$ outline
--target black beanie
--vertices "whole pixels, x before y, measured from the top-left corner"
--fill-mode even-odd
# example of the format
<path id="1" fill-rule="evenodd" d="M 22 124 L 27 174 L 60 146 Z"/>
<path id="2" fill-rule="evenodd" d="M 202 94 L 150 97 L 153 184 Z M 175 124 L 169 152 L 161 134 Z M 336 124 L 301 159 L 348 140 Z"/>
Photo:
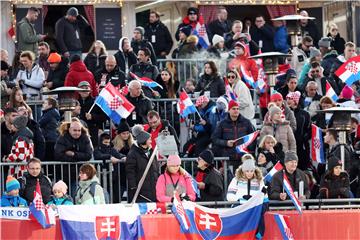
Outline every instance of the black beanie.
<path id="1" fill-rule="evenodd" d="M 198 8 L 193 7 L 189 7 L 191 8 L 188 8 L 187 15 L 193 14 L 197 14 L 197 16 L 199 12 Z"/>
<path id="2" fill-rule="evenodd" d="M 9 66 L 7 62 L 3 61 L 1 61 L 1 70 L 8 70 L 9 68 Z"/>
<path id="3" fill-rule="evenodd" d="M 124 119 L 123 118 L 117 128 L 117 133 L 119 134 L 123 132 L 130 131 L 130 128 L 126 120 Z"/>
<path id="4" fill-rule="evenodd" d="M 209 164 L 213 164 L 214 158 L 214 156 L 211 150 L 205 150 L 199 154 L 199 157 Z"/>
<path id="5" fill-rule="evenodd" d="M 342 164 L 341 159 L 337 157 L 332 155 L 332 157 L 331 155 L 328 159 L 328 170 L 330 171 L 337 166 L 342 166 Z"/>
<path id="6" fill-rule="evenodd" d="M 80 56 L 79 55 L 75 55 L 71 58 L 70 63 L 71 64 L 74 62 L 81 60 Z"/>
<path id="7" fill-rule="evenodd" d="M 186 26 L 182 27 L 178 30 L 184 33 L 187 37 L 191 35 L 192 28 L 190 27 L 192 26 L 187 25 L 189 26 Z"/>

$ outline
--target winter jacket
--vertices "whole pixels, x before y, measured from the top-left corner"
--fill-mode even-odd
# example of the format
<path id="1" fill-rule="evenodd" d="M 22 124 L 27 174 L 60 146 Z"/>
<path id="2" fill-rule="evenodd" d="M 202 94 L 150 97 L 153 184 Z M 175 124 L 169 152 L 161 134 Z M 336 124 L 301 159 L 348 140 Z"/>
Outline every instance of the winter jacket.
<path id="1" fill-rule="evenodd" d="M 258 54 L 259 48 L 258 43 L 257 43 L 251 39 L 245 38 L 242 37 L 234 40 L 233 38 L 235 34 L 233 31 L 226 33 L 224 37 L 225 43 L 225 45 L 227 49 L 232 50 L 234 49 L 234 45 L 235 43 L 240 41 L 249 46 L 250 52 L 249 54 L 252 56 Z"/>
<path id="2" fill-rule="evenodd" d="M 270 52 L 274 50 L 273 42 L 274 40 L 274 32 L 271 26 L 267 24 L 266 23 L 263 27 L 259 28 L 255 26 L 254 26 L 250 28 L 250 33 L 252 40 L 256 42 L 258 44 L 261 39 L 263 46 L 262 49 L 261 47 L 262 52 Z"/>
<path id="3" fill-rule="evenodd" d="M 63 205 L 74 205 L 71 198 L 69 196 L 65 195 L 64 196 L 60 198 L 56 198 L 56 197 L 52 195 L 49 202 L 48 201 L 47 205 L 54 205 L 58 206 Z"/>
<path id="4" fill-rule="evenodd" d="M 54 148 L 55 152 L 55 157 L 56 161 L 65 162 L 73 162 L 88 161 L 90 160 L 92 156 L 93 150 L 89 137 L 83 132 L 78 140 L 71 137 L 71 135 L 67 132 L 62 136 L 61 134 L 58 138 Z M 76 154 L 75 155 L 71 157 L 66 155 L 65 152 L 67 151 L 72 151 Z"/>
<path id="5" fill-rule="evenodd" d="M 120 159 L 127 156 L 122 154 L 115 149 L 110 145 L 108 146 L 101 143 L 99 143 L 99 144 L 94 151 L 94 159 L 97 160 L 104 160 L 102 161 L 110 160 L 111 157 L 116 157 L 114 158 Z"/>
<path id="6" fill-rule="evenodd" d="M 158 127 L 154 130 L 147 124 L 144 125 L 144 131 L 146 131 L 151 134 L 152 144 L 152 149 L 154 149 L 156 145 L 156 139 L 158 138 L 159 134 L 167 128 L 168 131 L 171 136 L 174 136 L 175 141 L 178 147 L 180 146 L 180 142 L 176 132 L 173 126 L 166 120 L 161 120 L 161 121 Z"/>
<path id="7" fill-rule="evenodd" d="M 284 102 L 281 108 L 282 110 L 283 115 L 285 116 L 285 120 L 289 121 L 290 126 L 293 131 L 295 131 L 297 126 L 296 121 L 296 117 L 295 119 L 294 113 L 288 106 L 286 102 Z M 264 123 L 268 121 L 269 121 L 269 113 L 268 111 L 265 115 L 264 119 Z"/>
<path id="8" fill-rule="evenodd" d="M 249 56 L 247 52 L 245 52 L 245 54 L 240 56 L 236 56 L 232 59 L 230 61 L 228 65 L 229 70 L 230 69 L 234 69 L 235 68 L 239 73 L 243 81 L 246 82 L 245 80 L 245 76 L 243 74 L 241 70 L 241 65 L 245 71 L 253 78 L 254 82 L 256 82 L 258 78 L 258 68 L 255 61 L 247 57 Z M 250 87 L 250 85 L 248 84 L 246 85 Z"/>
<path id="9" fill-rule="evenodd" d="M 324 70 L 325 71 L 323 73 L 326 78 L 330 77 L 331 69 L 332 66 L 338 56 L 338 54 L 336 50 L 331 50 L 330 52 L 326 53 L 323 57 L 322 61 L 321 62 L 321 66 Z"/>
<path id="10" fill-rule="evenodd" d="M 288 34 L 286 26 L 282 26 L 277 28 L 276 27 L 273 41 L 274 49 L 275 51 L 287 54 L 290 48 L 290 46 L 288 43 Z"/>
<path id="11" fill-rule="evenodd" d="M 311 197 L 310 196 L 310 192 L 308 182 L 306 175 L 302 170 L 298 169 L 297 168 L 293 174 L 289 174 L 286 170 L 280 171 L 274 174 L 271 183 L 270 193 L 269 198 L 272 200 L 280 200 L 280 193 L 286 192 L 284 189 L 283 178 L 283 174 L 286 174 L 290 184 L 294 192 L 298 192 L 299 194 L 299 185 L 300 181 L 303 181 L 304 191 L 304 196 L 307 198 Z M 288 194 L 287 193 L 286 199 L 290 199 Z"/>
<path id="12" fill-rule="evenodd" d="M 161 73 L 160 72 L 156 79 L 156 82 L 163 88 L 157 87 L 153 88 L 153 90 L 158 92 L 160 95 L 160 97 L 161 99 L 176 98 L 176 96 L 169 96 L 170 88 L 170 86 L 163 81 L 161 77 Z M 176 95 L 179 89 L 180 83 L 179 81 L 171 79 L 173 82 L 174 80 L 173 88 L 174 89 L 172 89 L 175 94 Z"/>
<path id="13" fill-rule="evenodd" d="M 40 125 L 34 120 L 29 118 L 28 121 L 27 127 L 30 129 L 33 134 L 34 152 L 34 156 L 38 158 L 43 161 L 44 160 L 45 152 L 45 139 L 40 127 Z"/>
<path id="14" fill-rule="evenodd" d="M 50 69 L 49 72 L 48 76 L 46 80 L 48 82 L 52 82 L 53 84 L 52 88 L 50 89 L 55 89 L 59 87 L 63 87 L 64 85 L 65 79 L 68 72 L 69 71 L 68 62 L 67 58 L 62 57 L 62 59 L 60 63 L 59 64 L 58 68 L 54 70 Z"/>
<path id="15" fill-rule="evenodd" d="M 205 183 L 205 187 L 204 189 L 200 189 L 200 200 L 198 201 L 223 201 L 224 199 L 224 182 L 222 174 L 216 169 L 212 166 L 210 166 L 204 170 L 198 169 L 198 175 L 199 173 L 203 174 L 202 180 L 199 182 L 201 182 Z"/>
<path id="16" fill-rule="evenodd" d="M 330 79 L 332 79 L 335 83 L 337 85 L 337 89 L 341 90 L 340 91 L 341 93 L 342 88 L 346 85 L 343 82 L 335 73 L 340 67 L 341 65 L 347 61 L 344 56 L 345 55 L 338 55 L 336 59 L 334 61 L 330 70 Z"/>
<path id="17" fill-rule="evenodd" d="M 185 16 L 182 21 L 183 22 L 178 25 L 175 35 L 176 40 L 179 41 L 179 36 L 180 30 L 181 28 L 186 26 L 190 26 L 192 30 L 191 32 L 193 32 L 195 30 L 197 23 L 204 24 L 205 26 L 206 33 L 209 37 L 209 31 L 207 27 L 204 23 L 204 20 L 202 15 L 198 14 L 198 21 L 194 22 L 192 22 L 190 21 L 188 16 Z M 210 41 L 210 38 L 209 39 Z"/>
<path id="18" fill-rule="evenodd" d="M 229 157 L 231 161 L 232 160 L 240 160 L 240 155 L 236 153 L 235 147 L 227 147 L 227 140 L 234 140 L 254 132 L 255 130 L 253 126 L 249 120 L 240 115 L 239 116 L 236 121 L 232 121 L 229 115 L 217 125 L 215 131 L 212 135 L 211 139 L 212 139 L 214 145 L 216 145 L 221 149 L 221 153 L 219 153 L 219 156 Z M 237 142 L 237 145 L 241 144 L 241 142 Z"/>
<path id="19" fill-rule="evenodd" d="M 150 78 L 151 80 L 155 81 L 159 73 L 159 71 L 156 65 L 155 65 L 148 63 L 138 62 L 140 63 L 135 64 L 130 67 L 129 71 L 138 76 L 139 78 L 144 77 Z M 146 97 L 152 98 L 153 96 L 152 91 L 153 90 L 148 87 L 144 86 L 142 88 L 144 93 Z M 129 79 L 134 79 L 129 73 Z"/>
<path id="20" fill-rule="evenodd" d="M 311 97 L 313 98 L 307 96 L 306 92 L 305 91 L 302 95 L 302 97 L 304 100 L 304 107 L 303 109 L 308 112 L 309 112 L 310 116 L 313 117 L 317 114 L 316 110 L 320 110 L 320 99 L 323 97 L 317 93 L 316 93 L 314 97 Z"/>
<path id="21" fill-rule="evenodd" d="M 61 118 L 58 110 L 54 108 L 49 108 L 51 109 L 43 110 L 43 114 L 39 120 L 39 124 L 43 134 L 46 142 L 53 142 L 55 143 L 57 139 L 59 134 L 58 135 L 57 129 L 59 125 L 59 122 Z"/>
<path id="22" fill-rule="evenodd" d="M 93 75 L 86 67 L 84 63 L 81 60 L 73 62 L 70 66 L 70 68 L 65 80 L 64 86 L 70 86 L 77 87 L 79 83 L 83 81 L 87 81 L 90 84 L 91 88 L 91 96 L 96 97 L 98 94 L 98 87 L 96 83 Z"/>
<path id="23" fill-rule="evenodd" d="M 152 44 L 147 39 L 143 39 L 139 41 L 135 41 L 133 38 L 131 41 L 131 47 L 133 48 L 133 52 L 137 55 L 139 50 L 142 48 L 148 48 L 150 50 L 151 54 L 150 58 L 151 62 L 151 64 L 156 65 L 157 63 L 157 58 Z"/>
<path id="24" fill-rule="evenodd" d="M 240 105 L 239 107 L 240 111 L 240 114 L 244 117 L 250 120 L 254 118 L 255 114 L 255 108 L 250 91 L 246 84 L 241 80 L 237 80 L 234 86 L 232 86 L 233 91 L 235 94 Z"/>
<path id="25" fill-rule="evenodd" d="M 76 205 L 94 205 L 105 204 L 105 198 L 102 186 L 100 184 L 99 179 L 95 175 L 92 179 L 84 180 L 85 181 L 80 180 L 78 184 L 78 188 L 76 190 L 75 199 L 74 201 Z M 94 196 L 90 193 L 91 185 L 94 181 L 96 183 L 95 188 Z"/>
<path id="26" fill-rule="evenodd" d="M 350 182 L 348 174 L 345 172 L 341 172 L 339 176 L 336 176 L 329 172 L 322 177 L 320 184 L 320 198 L 350 198 Z"/>
<path id="27" fill-rule="evenodd" d="M 13 196 L 7 195 L 7 194 L 5 191 L 1 197 L 0 202 L 0 206 L 3 207 L 27 207 L 28 205 L 25 199 L 24 199 L 18 195 L 19 196 Z"/>
<path id="28" fill-rule="evenodd" d="M 118 66 L 117 66 L 110 72 L 108 72 L 105 67 L 98 69 L 94 76 L 95 76 L 96 83 L 102 87 L 106 86 L 104 85 L 100 85 L 103 84 L 101 81 L 103 75 L 106 75 L 106 80 L 105 84 L 107 84 L 110 80 L 112 84 L 112 85 L 116 87 L 121 88 L 125 86 L 126 84 L 126 76 L 124 72 L 120 70 Z"/>
<path id="29" fill-rule="evenodd" d="M 209 116 L 208 115 L 208 120 L 211 126 L 211 134 L 214 133 L 215 129 L 216 129 L 217 123 L 227 118 L 228 113 L 226 112 L 228 111 L 220 111 L 216 108 L 218 107 L 214 107 L 214 109 L 213 107 Z"/>
<path id="30" fill-rule="evenodd" d="M 195 132 L 197 132 L 199 138 L 199 135 L 208 135 L 210 138 L 213 127 L 215 130 L 216 125 L 214 126 L 213 126 L 211 121 L 209 120 L 213 117 L 210 116 L 213 114 L 213 110 L 216 108 L 216 104 L 211 100 L 210 100 L 206 107 L 202 109 L 199 110 L 199 113 L 202 119 L 206 121 L 206 123 L 207 124 L 203 125 L 199 123 L 195 124 L 194 129 Z"/>
<path id="31" fill-rule="evenodd" d="M 19 71 L 16 78 L 19 84 L 19 80 L 23 80 L 23 83 L 20 84 L 21 89 L 22 87 L 23 93 L 27 95 L 28 99 L 32 96 L 40 97 L 40 89 L 42 88 L 45 77 L 43 70 L 40 68 L 38 64 L 34 64 L 30 72 L 26 70 L 19 70 Z"/>
<path id="32" fill-rule="evenodd" d="M 242 178 L 236 177 L 234 177 L 230 183 L 228 187 L 227 193 L 226 197 L 227 201 L 238 201 L 242 204 L 246 202 L 247 202 L 246 196 L 248 195 L 252 196 L 258 192 L 261 191 L 264 186 L 264 181 L 262 180 L 259 181 L 258 179 L 254 178 L 250 180 Z M 259 169 L 256 169 L 257 174 L 261 174 Z M 240 166 L 240 169 L 236 171 L 242 171 Z"/>
<path id="33" fill-rule="evenodd" d="M 129 93 L 126 97 L 135 107 L 134 111 L 130 115 L 127 119 L 127 121 L 130 127 L 134 126 L 136 124 L 145 124 L 147 121 L 147 113 L 154 108 L 153 107 L 151 100 L 142 94 L 138 97 L 131 97 Z"/>
<path id="34" fill-rule="evenodd" d="M 17 35 L 18 47 L 18 51 L 31 51 L 35 54 L 37 54 L 38 50 L 38 44 L 42 39 L 40 35 L 35 33 L 37 32 L 36 31 L 33 24 L 25 17 L 20 21 L 18 22 L 17 27 Z"/>
<path id="35" fill-rule="evenodd" d="M 309 72 L 311 68 L 310 61 L 310 59 L 307 59 L 306 62 L 302 68 L 302 69 L 298 78 L 297 86 L 298 86 L 303 89 L 305 89 L 306 86 L 304 84 L 305 79 L 308 75 Z"/>
<path id="36" fill-rule="evenodd" d="M 290 64 L 292 69 L 293 69 L 296 71 L 296 75 L 299 76 L 300 76 L 302 69 L 306 62 L 306 61 L 309 57 L 310 52 L 308 51 L 305 52 L 301 47 L 301 44 L 297 45 L 299 46 L 293 48 L 292 51 L 292 56 Z"/>
<path id="37" fill-rule="evenodd" d="M 136 55 L 133 51 L 129 52 L 124 52 L 122 48 L 123 43 L 124 39 L 128 39 L 126 37 L 122 37 L 119 41 L 119 49 L 114 55 L 114 56 L 116 59 L 117 65 L 119 66 L 120 70 L 124 72 L 126 74 L 128 74 L 129 69 L 132 65 L 137 63 L 137 57 Z"/>
<path id="38" fill-rule="evenodd" d="M 169 54 L 171 50 L 173 45 L 173 41 L 170 33 L 166 25 L 159 20 L 159 21 L 152 23 L 150 23 L 146 26 L 144 30 L 145 30 L 144 38 L 151 42 L 153 46 L 156 57 L 159 58 L 159 57 L 164 58 L 165 56 L 161 56 L 161 52 L 166 52 L 167 56 Z"/>
<path id="39" fill-rule="evenodd" d="M 209 23 L 208 27 L 210 35 L 208 35 L 210 41 L 215 34 L 216 34 L 223 37 L 225 34 L 231 31 L 231 26 L 232 24 L 230 20 L 225 20 L 224 22 L 220 22 L 219 19 L 217 19 Z"/>
<path id="40" fill-rule="evenodd" d="M 153 151 L 142 148 L 135 143 L 131 147 L 129 152 L 127 158 L 125 165 L 126 173 L 128 184 L 128 201 L 130 202 L 132 201 L 140 180 L 144 173 L 147 165 Z M 139 195 L 136 202 L 156 202 L 156 183 L 159 175 L 159 171 L 158 164 L 156 159 L 154 159 L 143 184 L 140 190 Z"/>
<path id="41" fill-rule="evenodd" d="M 94 53 L 88 53 L 84 60 L 84 63 L 89 71 L 95 75 L 96 72 L 100 69 L 106 68 L 105 67 L 105 60 L 107 56 L 107 55 L 104 54 L 100 55 L 99 56 Z"/>
<path id="42" fill-rule="evenodd" d="M 331 45 L 331 46 L 338 54 L 342 54 L 344 53 L 345 45 L 346 42 L 345 42 L 344 38 L 341 37 L 339 32 L 335 37 L 336 38 L 332 38 Z M 331 37 L 331 34 L 330 33 L 326 36 Z"/>
<path id="43" fill-rule="evenodd" d="M 277 124 L 273 124 L 271 121 L 267 120 L 268 121 L 265 121 L 263 126 L 260 132 L 260 139 L 267 135 L 270 135 L 274 136 L 277 141 L 281 143 L 283 147 L 283 151 L 286 152 L 290 150 L 296 152 L 296 142 L 293 131 L 289 125 L 289 121 L 285 120 L 281 123 Z"/>
<path id="44" fill-rule="evenodd" d="M 88 96 L 88 97 L 84 99 L 80 97 L 78 100 L 80 104 L 81 108 L 81 110 L 79 118 L 85 122 L 90 132 L 91 136 L 93 136 L 93 133 L 99 134 L 96 131 L 103 128 L 103 124 L 107 119 L 107 115 L 102 111 L 98 105 L 95 105 L 90 113 L 92 115 L 92 119 L 91 120 L 87 120 L 85 116 L 86 113 L 88 113 L 94 103 L 95 99 L 94 97 Z"/>
<path id="45" fill-rule="evenodd" d="M 274 146 L 274 153 L 271 152 L 266 149 L 259 147 L 257 150 L 258 154 L 257 157 L 261 153 L 265 156 L 267 163 L 271 162 L 271 166 L 273 166 L 279 161 L 283 163 L 284 161 L 284 152 L 282 148 L 282 144 L 280 142 L 276 142 L 278 143 Z"/>
<path id="46" fill-rule="evenodd" d="M 345 159 L 345 169 L 349 174 L 352 169 L 352 168 L 357 166 L 357 159 L 353 158 L 353 149 L 351 145 L 344 145 Z M 334 146 L 330 147 L 329 151 L 327 155 L 327 159 L 328 159 L 333 156 L 339 159 L 341 159 L 341 145 L 338 143 L 337 142 Z"/>
<path id="47" fill-rule="evenodd" d="M 80 28 L 84 28 L 88 26 L 90 26 L 89 25 L 83 16 L 79 15 L 74 23 L 69 21 L 64 17 L 61 18 L 56 22 L 55 27 L 56 42 L 58 47 L 58 49 L 62 54 L 69 51 L 82 51 L 82 45 L 80 37 Z"/>
<path id="48" fill-rule="evenodd" d="M 210 91 L 210 97 L 215 98 L 219 97 L 225 94 L 225 87 L 223 79 L 218 75 L 211 75 L 203 74 L 200 78 L 196 85 L 195 89 L 195 93 L 200 91 L 200 95 L 203 95 L 206 91 Z"/>
<path id="49" fill-rule="evenodd" d="M 157 201 L 160 202 L 170 202 L 174 195 L 174 190 L 176 190 L 179 195 L 181 195 L 185 193 L 189 198 L 190 201 L 195 201 L 196 197 L 194 190 L 193 190 L 191 177 L 185 173 L 181 174 L 178 172 L 174 174 L 170 173 L 166 170 L 165 173 L 160 175 L 157 181 L 156 186 L 156 193 Z"/>
<path id="50" fill-rule="evenodd" d="M 39 180 L 41 191 L 43 201 L 46 205 L 50 200 L 50 199 L 52 192 L 52 184 L 50 179 L 45 175 L 44 175 L 41 171 L 39 175 L 35 177 L 26 172 L 22 177 L 17 180 L 20 182 L 20 186 L 19 195 L 25 199 L 28 203 L 29 204 L 33 201 L 34 197 L 34 192 L 36 188 L 37 182 Z"/>
<path id="51" fill-rule="evenodd" d="M 313 40 L 313 42 L 314 46 L 318 47 L 318 41 L 319 41 L 321 36 L 319 31 L 314 21 L 310 20 L 308 20 L 308 22 L 306 26 L 301 26 L 301 34 L 303 37 L 306 36 L 310 36 Z"/>
<path id="52" fill-rule="evenodd" d="M 11 150 L 13 142 L 13 137 L 15 133 L 9 130 L 7 127 L 5 122 L 2 122 L 1 125 L 1 159 L 3 159 L 3 158 L 11 153 Z"/>
<path id="53" fill-rule="evenodd" d="M 305 89 L 305 87 L 309 81 L 314 81 L 318 83 L 318 90 L 319 94 L 325 96 L 326 94 L 326 82 L 330 82 L 329 83 L 337 95 L 339 95 L 341 91 L 342 88 L 339 88 L 339 84 L 338 86 L 335 81 L 331 78 L 322 77 L 317 79 L 311 78 L 307 75 L 304 80 L 304 84 L 303 85 Z M 321 90 L 322 92 L 320 93 L 319 91 Z"/>
<path id="54" fill-rule="evenodd" d="M 7 161 L 15 163 L 20 162 L 25 163 L 34 157 L 34 149 L 33 136 L 34 136 L 30 129 L 26 127 L 14 133 L 13 140 L 11 151 L 7 158 Z M 26 171 L 26 166 L 24 165 L 12 165 L 9 169 L 9 174 L 14 175 L 15 173 L 16 177 L 18 177 L 22 176 Z"/>

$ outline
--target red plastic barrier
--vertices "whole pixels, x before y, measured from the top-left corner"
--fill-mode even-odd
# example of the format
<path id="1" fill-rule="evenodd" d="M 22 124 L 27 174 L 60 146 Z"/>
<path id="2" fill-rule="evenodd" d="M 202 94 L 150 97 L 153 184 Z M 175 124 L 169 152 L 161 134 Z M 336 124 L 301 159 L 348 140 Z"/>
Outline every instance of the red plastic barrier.
<path id="1" fill-rule="evenodd" d="M 301 216 L 294 211 L 279 211 L 278 213 L 284 214 L 290 216 L 289 223 L 295 239 L 360 239 L 360 210 L 330 210 L 304 211 Z M 1 239 L 61 239 L 61 232 L 59 223 L 58 221 L 56 227 L 49 229 L 42 229 L 39 224 L 33 221 L 7 220 L 0 220 Z M 147 215 L 142 217 L 142 220 L 146 239 L 157 239 L 161 240 L 168 239 L 186 239 L 180 236 L 180 232 L 179 225 L 173 215 Z M 264 239 L 282 239 L 279 231 L 273 218 L 270 213 L 266 213 L 265 217 L 266 229 Z"/>

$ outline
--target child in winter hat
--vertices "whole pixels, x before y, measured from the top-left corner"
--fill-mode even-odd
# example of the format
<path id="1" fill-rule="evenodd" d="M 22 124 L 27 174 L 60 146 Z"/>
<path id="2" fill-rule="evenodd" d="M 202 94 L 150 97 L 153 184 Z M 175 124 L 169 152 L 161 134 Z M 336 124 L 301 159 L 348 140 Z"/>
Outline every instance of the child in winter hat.
<path id="1" fill-rule="evenodd" d="M 48 205 L 57 205 L 55 206 L 62 205 L 73 205 L 73 203 L 71 199 L 67 194 L 67 190 L 68 188 L 66 184 L 66 183 L 61 180 L 58 181 L 58 182 L 53 185 L 53 196 L 52 194 L 51 199 L 48 203 Z"/>
<path id="2" fill-rule="evenodd" d="M 20 184 L 18 180 L 13 177 L 14 176 L 9 175 L 7 178 L 6 183 L 6 191 L 1 198 L 1 207 L 26 207 L 28 206 L 26 200 L 20 197 L 19 194 Z"/>

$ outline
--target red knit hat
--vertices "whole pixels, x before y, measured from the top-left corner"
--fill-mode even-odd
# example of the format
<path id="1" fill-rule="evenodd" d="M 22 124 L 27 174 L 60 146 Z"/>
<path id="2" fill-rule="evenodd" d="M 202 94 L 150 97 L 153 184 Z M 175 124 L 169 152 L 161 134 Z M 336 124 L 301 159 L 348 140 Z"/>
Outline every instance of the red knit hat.
<path id="1" fill-rule="evenodd" d="M 231 100 L 228 105 L 228 109 L 230 110 L 231 108 L 236 106 L 239 107 L 239 103 L 233 100 Z"/>
<path id="2" fill-rule="evenodd" d="M 270 98 L 271 103 L 272 102 L 275 102 L 279 100 L 283 101 L 283 98 L 281 94 L 277 92 L 273 94 L 272 94 Z"/>

